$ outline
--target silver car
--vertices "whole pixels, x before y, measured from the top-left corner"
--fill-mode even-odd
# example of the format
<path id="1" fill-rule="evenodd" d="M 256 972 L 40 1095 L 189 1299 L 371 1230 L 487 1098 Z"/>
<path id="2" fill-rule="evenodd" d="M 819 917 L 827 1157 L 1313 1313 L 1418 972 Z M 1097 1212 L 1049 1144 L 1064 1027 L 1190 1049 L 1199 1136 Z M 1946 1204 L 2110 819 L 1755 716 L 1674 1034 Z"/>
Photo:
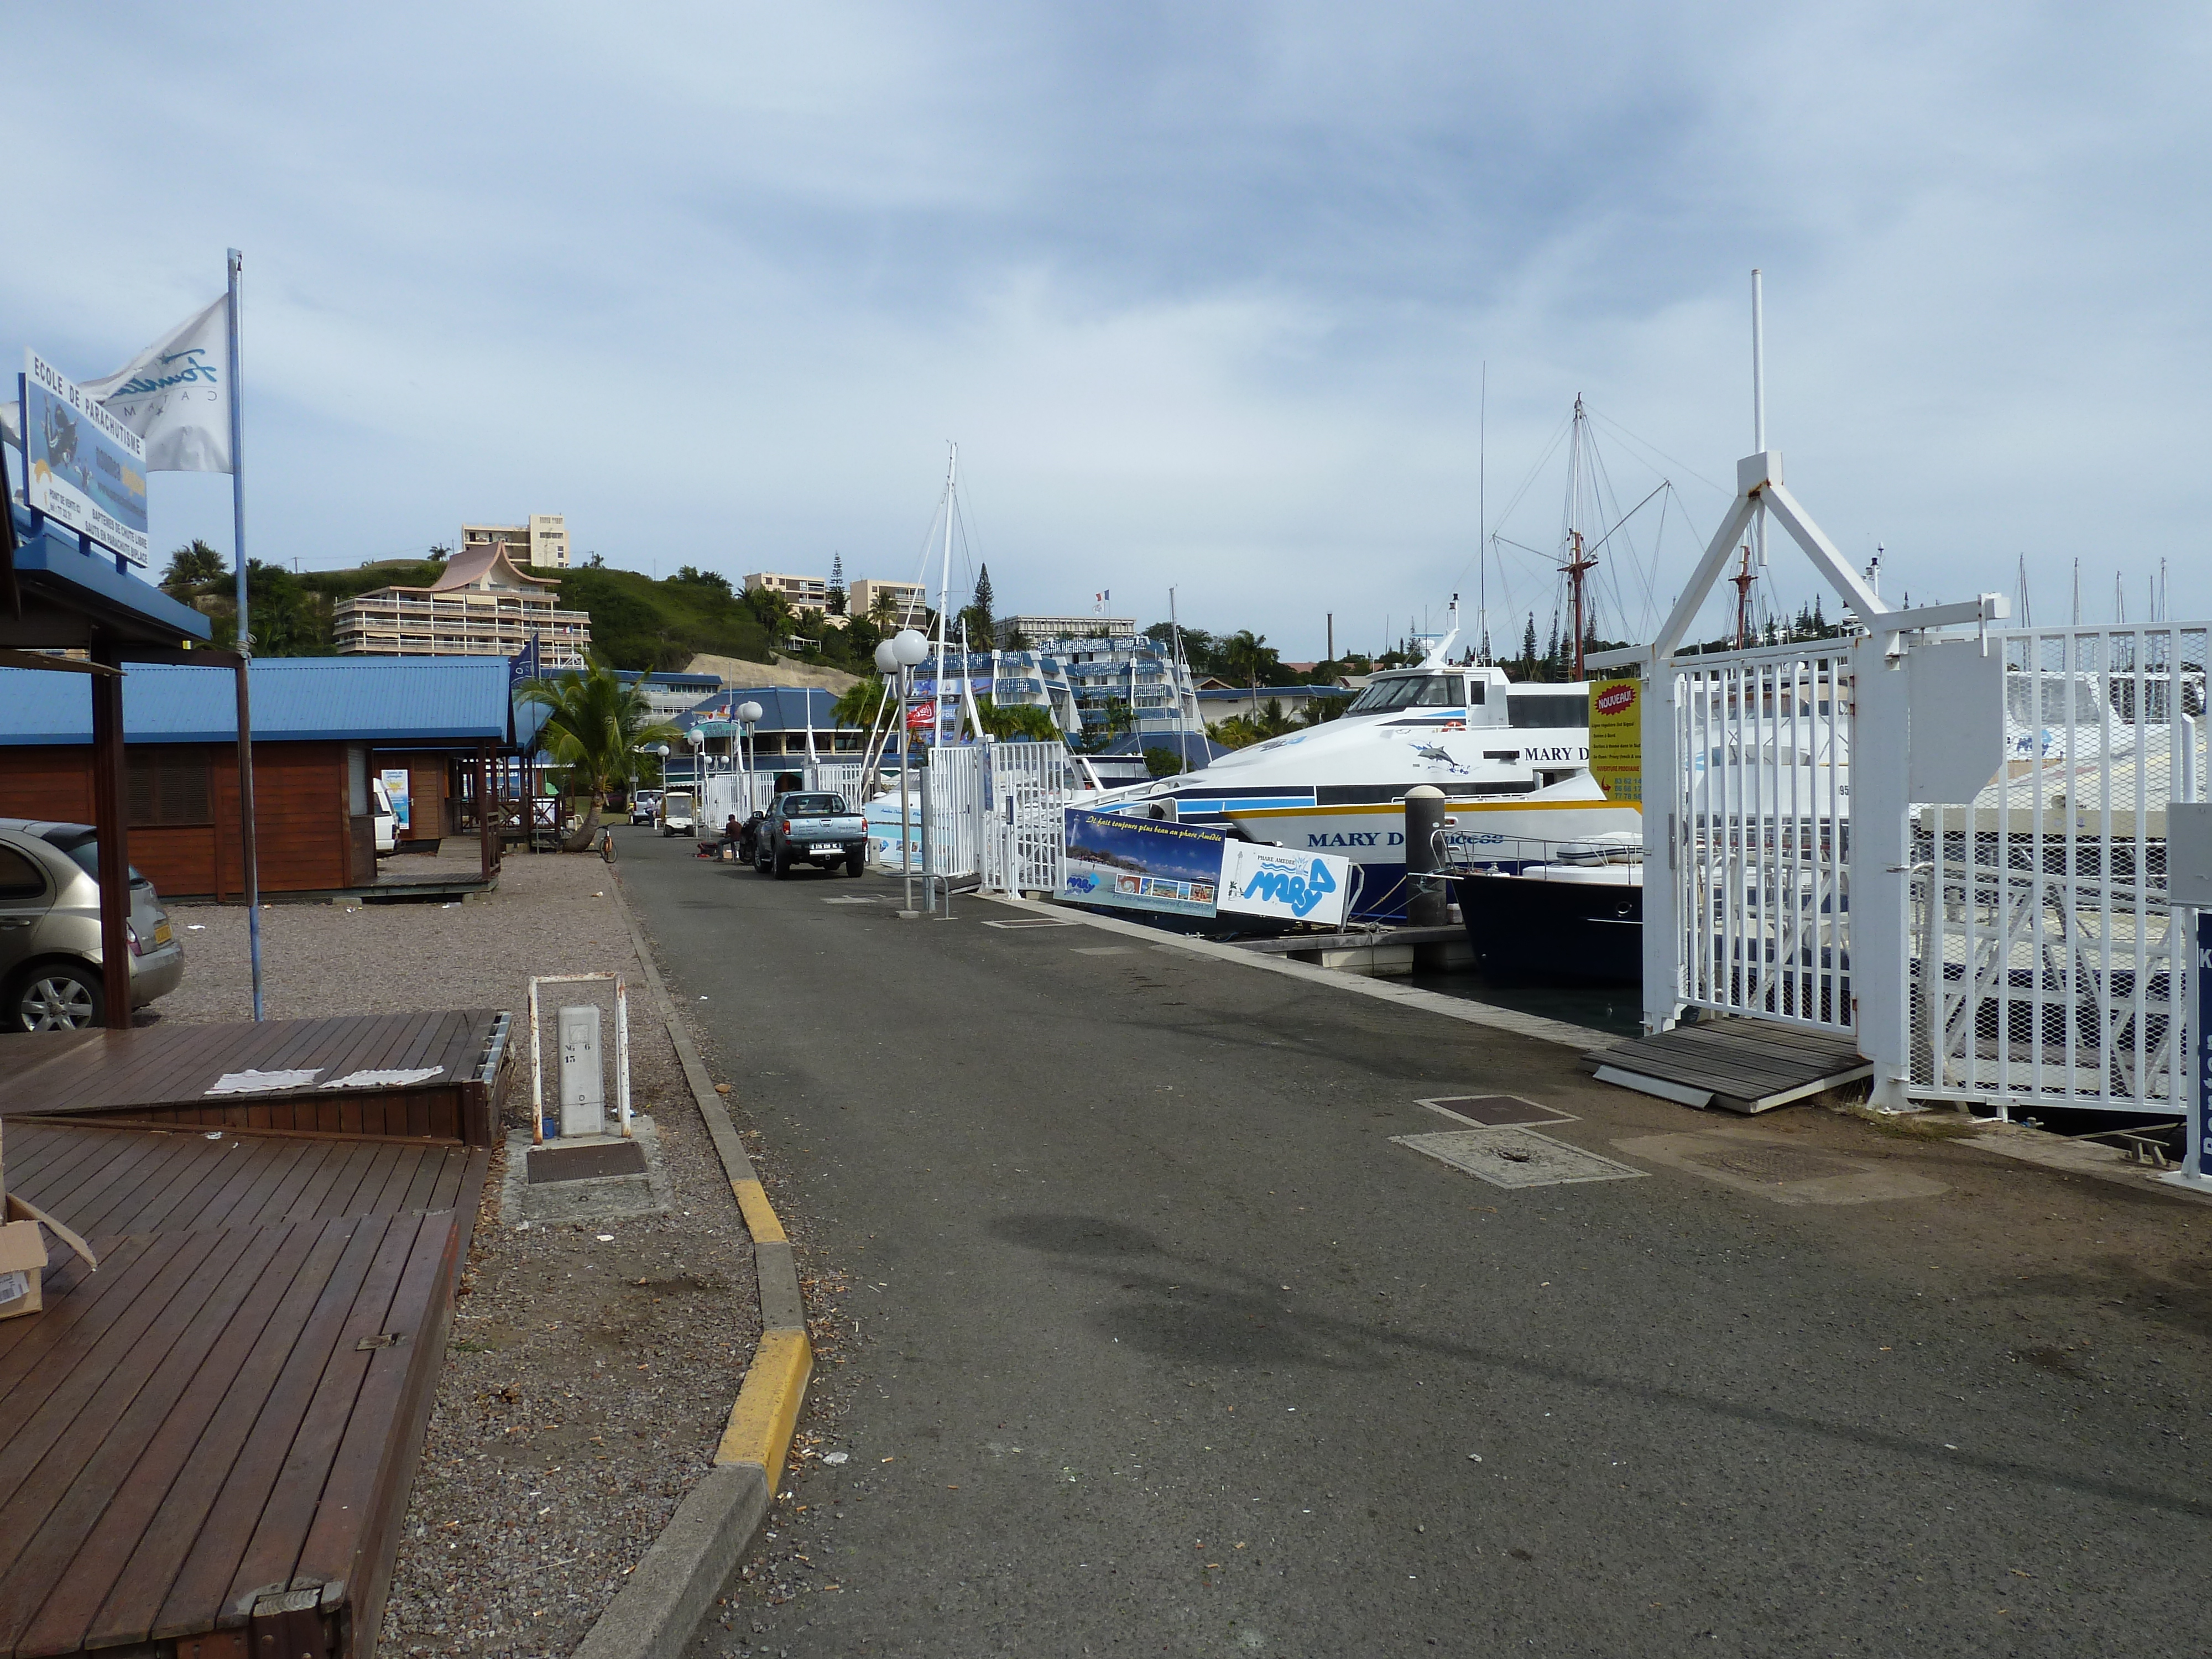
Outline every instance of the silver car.
<path id="1" fill-rule="evenodd" d="M 33 1031 L 99 1026 L 105 1021 L 96 830 L 88 825 L 0 818 L 0 1031 Z M 152 884 L 132 868 L 129 926 L 132 1006 L 142 1006 L 174 989 L 182 977 L 185 954 Z"/>

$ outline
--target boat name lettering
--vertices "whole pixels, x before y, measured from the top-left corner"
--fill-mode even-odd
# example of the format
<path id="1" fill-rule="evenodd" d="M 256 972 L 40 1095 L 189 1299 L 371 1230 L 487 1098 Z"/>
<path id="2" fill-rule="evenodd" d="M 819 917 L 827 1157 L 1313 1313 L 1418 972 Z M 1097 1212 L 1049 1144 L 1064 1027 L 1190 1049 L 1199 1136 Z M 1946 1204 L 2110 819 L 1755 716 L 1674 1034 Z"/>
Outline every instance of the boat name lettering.
<path id="1" fill-rule="evenodd" d="M 1533 762 L 1577 762 L 1588 760 L 1588 749 L 1566 745 L 1559 745 L 1547 748 L 1528 748 L 1523 751 L 1525 757 Z"/>
<path id="2" fill-rule="evenodd" d="M 1395 847 L 1404 844 L 1402 831 L 1347 831 L 1344 832 L 1311 833 L 1308 834 L 1308 848 Z"/>

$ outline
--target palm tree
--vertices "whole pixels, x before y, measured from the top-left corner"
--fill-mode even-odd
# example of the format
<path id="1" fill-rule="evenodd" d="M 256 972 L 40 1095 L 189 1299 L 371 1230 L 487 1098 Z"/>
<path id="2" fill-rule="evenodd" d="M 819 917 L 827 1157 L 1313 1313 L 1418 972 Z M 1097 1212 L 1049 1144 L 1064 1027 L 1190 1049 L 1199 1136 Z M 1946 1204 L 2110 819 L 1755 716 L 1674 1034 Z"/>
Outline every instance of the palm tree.
<path id="1" fill-rule="evenodd" d="M 1255 691 L 1261 674 L 1270 671 L 1274 653 L 1267 649 L 1264 635 L 1255 635 L 1250 629 L 1243 629 L 1230 636 L 1223 644 L 1223 654 L 1227 668 L 1232 676 L 1245 679 L 1249 687 Z"/>
<path id="2" fill-rule="evenodd" d="M 173 596 L 182 596 L 204 584 L 216 580 L 225 574 L 228 568 L 223 555 L 203 540 L 197 538 L 173 552 L 160 585 Z"/>
<path id="3" fill-rule="evenodd" d="M 886 680 L 878 678 L 862 679 L 839 696 L 832 707 L 832 717 L 839 726 L 866 729 L 873 726 L 878 718 L 888 689 Z"/>
<path id="4" fill-rule="evenodd" d="M 652 744 L 678 742 L 681 733 L 672 723 L 654 719 L 640 682 L 624 683 L 605 661 L 589 655 L 582 670 L 526 681 L 520 690 L 523 699 L 549 710 L 539 741 L 562 770 L 563 793 L 586 794 L 588 807 L 580 828 L 563 842 L 564 851 L 585 851 L 595 836 L 602 798 L 634 780 L 639 765 L 638 750 Z"/>
<path id="5" fill-rule="evenodd" d="M 1000 740 L 1047 742 L 1056 741 L 1060 735 L 1048 709 L 1032 705 L 1000 705 L 988 693 L 976 699 L 977 714 L 986 734 Z"/>

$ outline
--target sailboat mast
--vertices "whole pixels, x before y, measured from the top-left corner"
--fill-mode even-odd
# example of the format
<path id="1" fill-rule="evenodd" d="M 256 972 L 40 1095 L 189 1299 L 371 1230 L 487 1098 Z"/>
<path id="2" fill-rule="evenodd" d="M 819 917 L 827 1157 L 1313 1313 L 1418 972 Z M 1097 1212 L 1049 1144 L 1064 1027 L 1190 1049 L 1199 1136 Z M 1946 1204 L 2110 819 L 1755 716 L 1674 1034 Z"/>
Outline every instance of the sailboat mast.
<path id="1" fill-rule="evenodd" d="M 939 594 L 933 726 L 933 744 L 941 746 L 945 740 L 944 732 L 947 664 L 947 615 L 949 608 L 949 586 L 957 475 L 957 442 L 950 443 L 945 511 L 945 533 Z"/>

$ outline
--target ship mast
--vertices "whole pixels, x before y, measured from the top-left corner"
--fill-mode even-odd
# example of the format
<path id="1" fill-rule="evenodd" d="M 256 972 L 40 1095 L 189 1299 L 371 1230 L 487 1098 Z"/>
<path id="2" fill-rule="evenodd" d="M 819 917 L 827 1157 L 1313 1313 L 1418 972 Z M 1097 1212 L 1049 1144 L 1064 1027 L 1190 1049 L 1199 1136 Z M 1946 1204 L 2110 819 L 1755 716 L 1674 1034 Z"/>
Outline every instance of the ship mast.
<path id="1" fill-rule="evenodd" d="M 1567 538 L 1569 557 L 1561 568 L 1569 581 L 1572 628 L 1573 680 L 1579 683 L 1584 677 L 1585 603 L 1584 589 L 1588 573 L 1600 562 L 1594 555 L 1585 551 L 1582 530 L 1578 522 L 1586 413 L 1581 394 L 1575 400 L 1571 451 Z"/>

